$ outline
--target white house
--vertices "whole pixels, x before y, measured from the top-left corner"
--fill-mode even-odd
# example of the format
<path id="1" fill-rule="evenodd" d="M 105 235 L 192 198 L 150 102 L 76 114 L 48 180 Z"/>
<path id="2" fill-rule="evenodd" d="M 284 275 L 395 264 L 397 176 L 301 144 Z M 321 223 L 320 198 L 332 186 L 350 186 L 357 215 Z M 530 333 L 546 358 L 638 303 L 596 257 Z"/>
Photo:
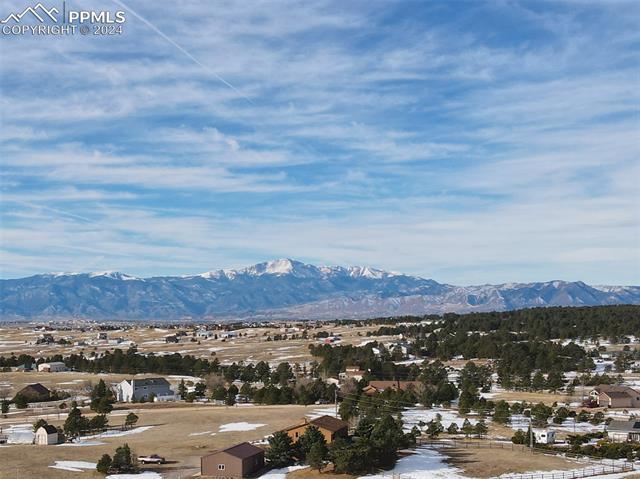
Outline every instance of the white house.
<path id="1" fill-rule="evenodd" d="M 56 427 L 47 424 L 38 428 L 35 434 L 34 444 L 38 445 L 54 445 L 58 443 L 58 433 Z"/>
<path id="2" fill-rule="evenodd" d="M 128 402 L 144 400 L 149 400 L 152 394 L 156 397 L 166 398 L 168 396 L 173 396 L 174 392 L 170 388 L 169 382 L 163 378 L 146 378 L 144 379 L 138 379 L 124 380 L 117 385 L 116 392 L 117 400 L 121 402 Z"/>
<path id="3" fill-rule="evenodd" d="M 63 362 L 51 362 L 49 363 L 42 363 L 38 365 L 38 372 L 58 372 L 67 371 L 68 369 Z"/>
<path id="4" fill-rule="evenodd" d="M 625 421 L 619 420 L 615 420 L 610 422 L 607 428 L 607 434 L 610 439 L 615 442 L 640 442 L 640 421 L 636 420 Z"/>
<path id="5" fill-rule="evenodd" d="M 541 430 L 539 431 L 535 431 L 535 438 L 537 443 L 544 444 L 554 444 L 555 440 L 555 430 Z"/>
<path id="6" fill-rule="evenodd" d="M 214 337 L 214 332 L 209 330 L 198 330 L 196 333 L 196 337 L 202 339 L 208 339 Z"/>

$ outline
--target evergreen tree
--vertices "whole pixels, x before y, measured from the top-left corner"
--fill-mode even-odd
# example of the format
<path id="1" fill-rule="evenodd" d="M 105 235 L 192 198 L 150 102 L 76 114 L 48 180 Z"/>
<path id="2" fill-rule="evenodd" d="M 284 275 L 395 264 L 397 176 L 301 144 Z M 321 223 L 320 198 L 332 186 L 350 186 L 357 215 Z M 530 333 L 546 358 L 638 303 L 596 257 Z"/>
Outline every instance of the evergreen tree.
<path id="1" fill-rule="evenodd" d="M 134 427 L 137 422 L 139 418 L 135 413 L 131 412 L 129 413 L 128 413 L 125 419 L 125 427 Z"/>
<path id="2" fill-rule="evenodd" d="M 136 472 L 137 469 L 134 463 L 133 454 L 130 448 L 126 442 L 125 444 L 117 448 L 113 457 L 111 466 L 116 472 L 121 473 L 127 473 Z"/>
<path id="3" fill-rule="evenodd" d="M 307 462 L 312 469 L 316 469 L 321 472 L 326 463 L 327 452 L 327 448 L 325 442 L 315 442 L 310 449 L 307 455 Z"/>
<path id="4" fill-rule="evenodd" d="M 97 463 L 96 466 L 96 470 L 101 473 L 106 474 L 108 473 L 111 467 L 112 462 L 112 458 L 108 454 L 104 454 Z"/>
<path id="5" fill-rule="evenodd" d="M 28 401 L 26 397 L 21 394 L 16 394 L 16 395 L 13 400 L 15 405 L 17 409 L 23 409 L 27 408 L 28 404 Z"/>
<path id="6" fill-rule="evenodd" d="M 543 374 L 542 371 L 538 370 L 534 375 L 532 380 L 531 382 L 531 386 L 534 391 L 539 391 L 544 389 L 545 383 L 545 379 Z"/>
<path id="7" fill-rule="evenodd" d="M 426 433 L 429 437 L 430 439 L 434 439 L 438 437 L 438 436 L 444 429 L 441 423 L 438 421 L 430 420 L 427 426 Z"/>
<path id="8" fill-rule="evenodd" d="M 468 419 L 465 419 L 463 425 L 461 429 L 462 431 L 465 435 L 465 437 L 468 437 L 474 433 L 475 431 L 473 426 Z"/>
<path id="9" fill-rule="evenodd" d="M 4 416 L 5 415 L 9 412 L 9 401 L 8 401 L 5 399 L 1 401 L 1 412 Z"/>
<path id="10" fill-rule="evenodd" d="M 187 390 L 184 380 L 185 379 L 181 379 L 181 381 L 178 387 L 178 394 L 180 395 L 181 399 L 185 399 L 186 398 Z"/>
<path id="11" fill-rule="evenodd" d="M 453 422 L 452 422 L 447 429 L 447 433 L 454 435 L 459 433 L 459 428 L 457 424 Z"/>
<path id="12" fill-rule="evenodd" d="M 474 428 L 474 431 L 477 437 L 481 438 L 487 434 L 488 430 L 488 428 L 484 420 L 479 420 L 476 424 Z"/>
<path id="13" fill-rule="evenodd" d="M 293 445 L 290 437 L 285 431 L 277 431 L 268 438 L 269 448 L 265 455 L 265 457 L 271 467 L 276 468 L 286 467 L 293 464 Z"/>
<path id="14" fill-rule="evenodd" d="M 502 400 L 496 403 L 494 408 L 493 421 L 500 424 L 509 424 L 511 420 L 510 415 L 510 409 L 509 405 L 506 401 Z"/>
<path id="15" fill-rule="evenodd" d="M 323 434 L 321 432 L 316 426 L 309 426 L 305 431 L 299 438 L 296 444 L 297 454 L 301 460 L 304 460 L 311 449 L 317 442 L 326 446 L 326 441 Z"/>

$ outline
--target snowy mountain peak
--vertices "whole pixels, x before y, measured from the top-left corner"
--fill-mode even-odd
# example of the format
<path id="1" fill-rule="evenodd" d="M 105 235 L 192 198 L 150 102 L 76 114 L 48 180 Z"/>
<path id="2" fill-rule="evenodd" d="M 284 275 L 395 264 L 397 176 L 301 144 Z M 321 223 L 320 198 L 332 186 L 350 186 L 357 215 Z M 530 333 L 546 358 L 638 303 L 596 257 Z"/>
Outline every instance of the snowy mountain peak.
<path id="1" fill-rule="evenodd" d="M 87 275 L 91 278 L 104 277 L 112 279 L 125 281 L 132 280 L 139 280 L 139 278 L 115 271 L 101 271 L 99 272 L 92 272 Z"/>

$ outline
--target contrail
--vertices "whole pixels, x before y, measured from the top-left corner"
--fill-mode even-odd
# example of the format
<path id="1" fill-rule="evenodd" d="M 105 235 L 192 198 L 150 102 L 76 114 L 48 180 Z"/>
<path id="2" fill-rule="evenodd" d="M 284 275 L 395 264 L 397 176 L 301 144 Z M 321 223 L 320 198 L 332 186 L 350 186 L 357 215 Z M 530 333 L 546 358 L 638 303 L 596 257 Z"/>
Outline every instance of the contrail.
<path id="1" fill-rule="evenodd" d="M 221 82 L 244 98 L 244 99 L 253 105 L 255 103 L 233 85 L 207 66 L 201 62 L 189 52 L 153 24 L 130 7 L 125 4 L 120 0 L 112 0 L 117 4 L 128 11 L 154 31 L 170 43 L 191 60 L 206 71 L 212 75 Z"/>

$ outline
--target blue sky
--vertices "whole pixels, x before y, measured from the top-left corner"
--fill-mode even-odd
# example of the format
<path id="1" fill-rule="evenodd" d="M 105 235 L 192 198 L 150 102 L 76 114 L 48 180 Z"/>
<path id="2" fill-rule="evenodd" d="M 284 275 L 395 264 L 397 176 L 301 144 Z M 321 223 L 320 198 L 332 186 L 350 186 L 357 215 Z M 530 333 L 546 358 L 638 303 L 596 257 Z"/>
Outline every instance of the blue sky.
<path id="1" fill-rule="evenodd" d="M 595 284 L 640 284 L 639 99 L 640 5 L 636 2 L 273 2 L 160 2 L 124 0 L 128 17 L 121 37 L 1 37 L 1 276 L 7 278 L 52 271 L 117 270 L 140 276 L 195 273 L 286 256 L 315 264 L 366 265 L 424 276 L 455 285 L 560 279 L 581 280 Z M 118 9 L 115 2 L 81 2 L 84 8 Z M 7 11 L 23 9 L 24 2 L 2 2 Z"/>

